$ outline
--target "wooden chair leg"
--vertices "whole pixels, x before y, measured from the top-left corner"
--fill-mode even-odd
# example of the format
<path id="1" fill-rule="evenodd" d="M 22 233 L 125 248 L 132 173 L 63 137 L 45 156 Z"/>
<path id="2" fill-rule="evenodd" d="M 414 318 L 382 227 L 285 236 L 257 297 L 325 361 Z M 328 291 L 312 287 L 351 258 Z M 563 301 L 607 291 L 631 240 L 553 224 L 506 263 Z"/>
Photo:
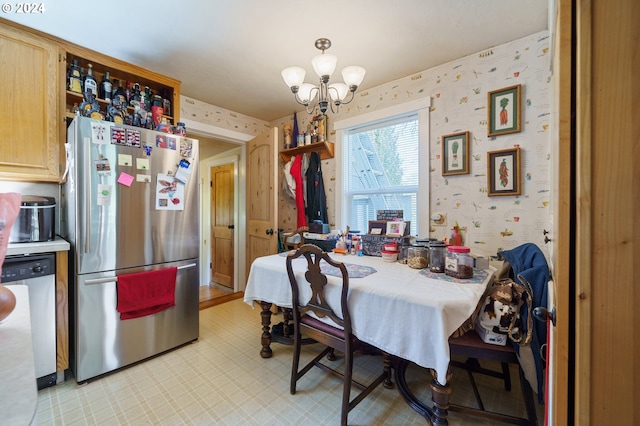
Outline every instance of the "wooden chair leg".
<path id="1" fill-rule="evenodd" d="M 529 421 L 532 426 L 537 426 L 537 416 L 533 392 L 529 383 L 525 377 L 523 369 L 519 365 L 519 374 L 523 396 L 526 410 Z"/>
<path id="2" fill-rule="evenodd" d="M 352 380 L 353 362 L 353 354 L 351 351 L 347 351 L 344 355 L 344 361 L 345 363 L 344 368 L 343 393 L 341 415 L 341 426 L 347 426 L 347 422 L 348 414 L 350 410 L 350 397 Z M 330 354 L 334 353 L 332 351 Z"/>
<path id="3" fill-rule="evenodd" d="M 293 345 L 294 347 L 294 351 L 292 363 L 292 369 L 290 385 L 290 393 L 295 395 L 296 390 L 296 386 L 298 378 L 298 372 L 300 356 L 301 348 L 301 338 L 297 329 L 293 332 L 295 333 Z"/>
<path id="4" fill-rule="evenodd" d="M 510 377 L 509 364 L 504 362 L 500 364 L 503 366 L 502 367 L 504 382 L 504 387 L 506 391 L 510 391 L 511 389 L 511 382 Z"/>
<path id="5" fill-rule="evenodd" d="M 327 359 L 330 361 L 335 361 L 337 358 L 334 352 L 334 350 L 332 347 L 329 351 L 329 353 L 327 355 Z"/>
<path id="6" fill-rule="evenodd" d="M 476 401 L 480 410 L 485 410 L 480 394 L 471 369 L 467 369 L 467 373 L 471 384 Z"/>

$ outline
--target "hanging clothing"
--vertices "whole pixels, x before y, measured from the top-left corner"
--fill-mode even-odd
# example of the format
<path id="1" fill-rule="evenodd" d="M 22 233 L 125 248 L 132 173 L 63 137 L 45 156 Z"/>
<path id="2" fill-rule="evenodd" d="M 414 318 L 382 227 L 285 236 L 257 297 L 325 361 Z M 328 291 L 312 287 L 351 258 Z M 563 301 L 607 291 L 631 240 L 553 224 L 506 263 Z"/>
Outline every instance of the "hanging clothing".
<path id="1" fill-rule="evenodd" d="M 305 212 L 305 205 L 303 185 L 302 162 L 302 155 L 296 155 L 291 168 L 290 172 L 294 179 L 296 184 L 295 189 L 296 199 L 297 217 L 297 228 L 299 228 L 307 226 L 307 222 Z"/>
<path id="2" fill-rule="evenodd" d="M 307 215 L 309 222 L 313 222 L 315 220 L 319 220 L 323 223 L 328 223 L 328 218 L 326 201 L 326 197 L 321 167 L 321 162 L 319 154 L 316 152 L 312 152 L 310 157 L 309 166 L 306 173 L 307 186 L 306 190 L 307 194 Z"/>
<path id="3" fill-rule="evenodd" d="M 282 184 L 282 189 L 284 193 L 294 199 L 297 197 L 295 192 L 296 188 L 296 183 L 291 173 L 291 169 L 295 158 L 295 156 L 290 159 L 290 161 L 285 164 L 284 169 L 284 178 Z"/>

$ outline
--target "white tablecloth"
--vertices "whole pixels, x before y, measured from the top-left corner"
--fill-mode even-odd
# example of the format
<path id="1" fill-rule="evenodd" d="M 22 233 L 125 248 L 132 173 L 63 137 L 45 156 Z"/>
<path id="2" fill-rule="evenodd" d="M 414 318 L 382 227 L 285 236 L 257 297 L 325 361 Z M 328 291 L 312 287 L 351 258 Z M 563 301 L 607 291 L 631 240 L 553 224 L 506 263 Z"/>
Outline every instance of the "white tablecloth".
<path id="1" fill-rule="evenodd" d="M 360 339 L 389 353 L 414 362 L 423 367 L 436 369 L 439 383 L 444 385 L 450 357 L 449 353 L 448 338 L 473 312 L 491 277 L 491 271 L 487 271 L 487 276 L 481 284 L 464 282 L 460 284 L 429 278 L 404 264 L 384 262 L 381 258 L 372 256 L 332 255 L 334 259 L 342 262 L 373 267 L 377 272 L 363 278 L 350 278 L 349 305 L 354 333 Z M 285 265 L 286 257 L 279 254 L 257 258 L 252 264 L 243 300 L 253 307 L 255 301 L 267 301 L 282 307 L 291 307 L 291 292 Z M 328 291 L 331 304 L 339 302 L 339 278 L 328 276 L 329 283 L 336 285 Z M 294 260 L 294 266 L 299 282 L 305 282 L 303 276 L 307 263 L 305 257 Z M 311 295 L 310 287 L 304 286 L 300 292 L 301 302 L 307 303 Z"/>

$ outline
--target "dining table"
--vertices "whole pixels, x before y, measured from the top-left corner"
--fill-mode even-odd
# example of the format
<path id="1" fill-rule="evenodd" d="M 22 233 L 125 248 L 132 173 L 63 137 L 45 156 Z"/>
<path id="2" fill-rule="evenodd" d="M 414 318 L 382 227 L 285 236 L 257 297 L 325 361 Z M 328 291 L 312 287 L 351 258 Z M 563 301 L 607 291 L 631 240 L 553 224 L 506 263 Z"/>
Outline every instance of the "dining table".
<path id="1" fill-rule="evenodd" d="M 333 259 L 345 264 L 349 275 L 348 307 L 351 314 L 353 331 L 357 338 L 391 355 L 397 360 L 394 366 L 396 383 L 401 394 L 409 405 L 433 424 L 447 424 L 447 412 L 451 390 L 449 383 L 449 367 L 450 356 L 448 339 L 473 313 L 493 275 L 493 269 L 474 269 L 472 278 L 458 279 L 443 273 L 430 272 L 428 268 L 416 269 L 399 262 L 388 262 L 377 256 L 361 256 L 330 253 Z M 260 354 L 264 359 L 272 356 L 271 344 L 272 336 L 270 325 L 273 304 L 285 310 L 292 307 L 291 285 L 286 270 L 286 257 L 290 251 L 256 258 L 252 264 L 244 294 L 244 301 L 252 307 L 259 303 L 261 309 L 262 343 Z M 432 379 L 430 383 L 433 407 L 417 399 L 406 384 L 405 373 L 410 362 L 431 370 Z M 338 307 L 341 281 L 338 270 L 325 262 L 320 269 L 327 277 L 327 296 L 329 303 Z M 298 283 L 305 282 L 304 276 L 308 263 L 303 256 L 291 261 Z M 305 304 L 311 297 L 311 287 L 303 285 L 299 288 L 301 304 Z"/>

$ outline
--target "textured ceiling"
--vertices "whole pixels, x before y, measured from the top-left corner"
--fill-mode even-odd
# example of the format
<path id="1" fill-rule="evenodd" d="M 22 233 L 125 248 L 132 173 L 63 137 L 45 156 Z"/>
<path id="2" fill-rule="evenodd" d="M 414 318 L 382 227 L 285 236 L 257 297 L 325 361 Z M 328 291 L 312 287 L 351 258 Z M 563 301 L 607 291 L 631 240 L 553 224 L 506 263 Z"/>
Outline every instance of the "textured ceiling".
<path id="1" fill-rule="evenodd" d="M 310 61 L 319 52 L 313 45 L 318 37 L 330 38 L 333 45 L 329 51 L 339 58 L 334 80 L 341 81 L 340 70 L 347 65 L 361 65 L 368 70 L 360 89 L 367 89 L 548 28 L 548 0 L 330 0 L 321 2 L 300 0 L 187 0 L 180 2 L 173 0 L 100 1 L 56 0 L 44 3 L 46 12 L 39 14 L 3 14 L 2 17 L 51 34 L 72 42 L 180 80 L 183 95 L 256 118 L 271 121 L 301 109 L 279 75 L 282 69 L 293 64 L 307 69 L 307 82 L 317 82 Z"/>

